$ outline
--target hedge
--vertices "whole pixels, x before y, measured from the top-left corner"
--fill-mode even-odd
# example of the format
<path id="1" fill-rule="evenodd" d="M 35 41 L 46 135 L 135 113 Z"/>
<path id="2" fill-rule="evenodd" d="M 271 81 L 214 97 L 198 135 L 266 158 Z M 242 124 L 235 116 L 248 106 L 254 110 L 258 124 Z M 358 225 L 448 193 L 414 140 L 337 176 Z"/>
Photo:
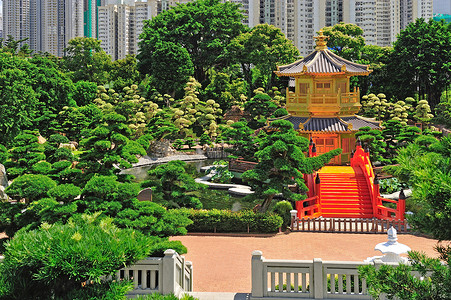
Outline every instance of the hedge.
<path id="1" fill-rule="evenodd" d="M 202 210 L 186 209 L 188 216 L 194 223 L 188 226 L 187 227 L 188 232 L 210 232 L 233 233 L 246 232 L 269 233 L 277 232 L 283 223 L 283 219 L 278 215 L 271 213 L 255 213 L 250 210 L 244 210 L 236 212 L 233 212 L 229 210 L 219 210 L 215 209 L 211 210 Z"/>

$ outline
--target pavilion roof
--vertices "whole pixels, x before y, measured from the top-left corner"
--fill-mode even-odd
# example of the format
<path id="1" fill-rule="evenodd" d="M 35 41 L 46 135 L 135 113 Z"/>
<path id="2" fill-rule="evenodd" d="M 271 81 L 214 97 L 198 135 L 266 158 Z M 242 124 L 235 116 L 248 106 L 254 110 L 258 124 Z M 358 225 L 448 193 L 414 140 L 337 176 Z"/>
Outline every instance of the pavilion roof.
<path id="1" fill-rule="evenodd" d="M 293 125 L 294 129 L 302 132 L 341 133 L 351 132 L 358 131 L 362 127 L 368 126 L 372 129 L 380 129 L 380 122 L 376 121 L 368 120 L 359 116 L 355 115 L 351 116 L 333 117 L 299 117 L 290 115 L 283 118 L 284 119 L 291 122 Z M 271 124 L 269 126 L 271 129 Z"/>
<path id="2" fill-rule="evenodd" d="M 355 63 L 340 57 L 327 49 L 327 44 L 326 40 L 329 36 L 324 36 L 321 29 L 319 36 L 315 37 L 317 45 L 314 52 L 313 52 L 304 58 L 288 65 L 278 66 L 275 72 L 278 76 L 294 76 L 303 74 L 320 76 L 323 75 L 329 75 L 348 74 L 352 76 L 359 75 L 367 75 L 373 71 L 369 70 L 369 66 Z"/>

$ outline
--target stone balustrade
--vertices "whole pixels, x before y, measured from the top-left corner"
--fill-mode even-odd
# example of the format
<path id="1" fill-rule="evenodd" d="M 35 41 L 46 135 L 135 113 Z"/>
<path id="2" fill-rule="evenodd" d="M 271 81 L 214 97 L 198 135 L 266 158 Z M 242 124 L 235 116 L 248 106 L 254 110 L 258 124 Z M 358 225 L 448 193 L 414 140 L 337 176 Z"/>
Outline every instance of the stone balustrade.
<path id="1" fill-rule="evenodd" d="M 128 294 L 129 296 L 138 295 L 145 295 L 155 293 L 166 294 L 173 294 L 178 297 L 183 295 L 184 293 L 193 291 L 193 272 L 192 263 L 187 261 L 174 250 L 169 249 L 164 252 L 164 257 L 149 257 L 139 261 L 132 265 L 122 269 L 116 273 L 116 280 L 122 280 L 127 279 L 133 282 L 134 288 Z M 0 262 L 4 257 L 0 256 Z"/>
<path id="2" fill-rule="evenodd" d="M 262 251 L 254 251 L 252 254 L 252 289 L 251 300 L 278 299 L 346 299 L 367 300 L 372 299 L 367 290 L 366 280 L 359 276 L 358 269 L 359 265 L 374 264 L 376 265 L 384 263 L 378 259 L 372 262 L 323 261 L 317 257 L 313 261 L 307 260 L 281 260 L 265 259 L 262 255 Z"/>
<path id="3" fill-rule="evenodd" d="M 133 281 L 134 289 L 128 295 L 140 295 L 151 294 L 157 292 L 164 295 L 173 293 L 177 296 L 182 295 L 193 290 L 193 274 L 192 263 L 188 261 L 182 256 L 178 255 L 176 251 L 169 249 L 164 252 L 165 256 L 161 258 L 150 257 L 139 261 L 132 265 L 118 271 L 116 276 L 117 280 L 126 279 Z"/>

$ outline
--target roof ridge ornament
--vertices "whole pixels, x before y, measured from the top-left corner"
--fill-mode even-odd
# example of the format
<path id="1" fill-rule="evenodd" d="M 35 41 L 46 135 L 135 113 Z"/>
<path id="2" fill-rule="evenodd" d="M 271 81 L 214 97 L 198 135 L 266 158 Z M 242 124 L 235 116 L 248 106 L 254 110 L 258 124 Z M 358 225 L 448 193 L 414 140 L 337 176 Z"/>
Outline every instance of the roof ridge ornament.
<path id="1" fill-rule="evenodd" d="M 327 42 L 326 40 L 330 37 L 328 36 L 323 35 L 323 30 L 321 29 L 320 28 L 319 35 L 314 37 L 316 41 L 316 45 L 315 50 L 319 50 L 319 51 L 328 49 L 327 48 Z"/>

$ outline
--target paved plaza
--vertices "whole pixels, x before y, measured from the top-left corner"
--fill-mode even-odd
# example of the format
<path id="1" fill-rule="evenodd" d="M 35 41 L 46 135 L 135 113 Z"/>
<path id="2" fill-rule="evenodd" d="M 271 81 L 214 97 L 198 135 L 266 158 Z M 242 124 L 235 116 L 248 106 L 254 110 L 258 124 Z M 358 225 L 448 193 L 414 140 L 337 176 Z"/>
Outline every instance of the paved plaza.
<path id="1" fill-rule="evenodd" d="M 311 260 L 315 258 L 320 258 L 324 261 L 338 260 L 347 261 L 362 261 L 371 256 L 380 255 L 380 252 L 374 250 L 376 244 L 387 241 L 387 234 L 310 233 L 294 232 L 294 233 L 271 235 L 207 235 L 203 234 L 174 237 L 170 240 L 179 240 L 188 248 L 188 252 L 185 256 L 187 260 L 193 262 L 194 282 L 194 292 L 222 292 L 249 293 L 251 289 L 251 254 L 253 250 L 261 250 L 265 259 L 284 259 Z M 409 246 L 412 250 L 423 251 L 430 256 L 437 256 L 433 249 L 437 241 L 432 239 L 411 235 L 398 235 L 399 242 Z"/>

